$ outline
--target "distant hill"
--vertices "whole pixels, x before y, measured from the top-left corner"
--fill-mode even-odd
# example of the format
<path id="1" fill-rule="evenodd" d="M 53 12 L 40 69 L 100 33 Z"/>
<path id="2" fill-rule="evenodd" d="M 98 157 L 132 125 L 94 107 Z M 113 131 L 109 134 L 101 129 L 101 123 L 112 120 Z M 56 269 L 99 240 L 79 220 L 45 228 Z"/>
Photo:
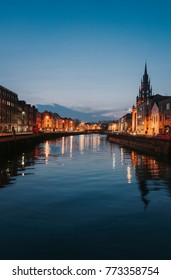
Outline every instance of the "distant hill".
<path id="1" fill-rule="evenodd" d="M 65 117 L 75 119 L 79 119 L 80 121 L 89 122 L 94 122 L 103 121 L 112 120 L 115 118 L 111 116 L 110 116 L 109 112 L 103 111 L 97 111 L 81 112 L 81 108 L 77 109 L 73 109 L 57 104 L 55 104 L 43 105 L 38 104 L 36 105 L 39 111 L 42 112 L 46 110 L 55 113 L 55 112 L 59 114 L 61 117 Z M 88 107 L 87 110 L 88 111 Z M 106 117 L 105 115 L 106 113 Z"/>

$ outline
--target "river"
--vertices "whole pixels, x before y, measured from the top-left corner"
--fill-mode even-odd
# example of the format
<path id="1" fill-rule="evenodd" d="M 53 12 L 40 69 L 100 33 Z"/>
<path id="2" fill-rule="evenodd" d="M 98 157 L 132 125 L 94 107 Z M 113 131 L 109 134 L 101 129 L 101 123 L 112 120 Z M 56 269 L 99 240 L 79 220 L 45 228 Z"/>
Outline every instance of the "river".
<path id="1" fill-rule="evenodd" d="M 171 253 L 171 167 L 170 163 L 160 162 L 152 157 L 128 150 L 116 144 L 108 142 L 105 135 L 89 135 L 71 136 L 41 143 L 32 150 L 5 162 L 0 162 L 0 259 L 83 259 L 170 259 Z"/>

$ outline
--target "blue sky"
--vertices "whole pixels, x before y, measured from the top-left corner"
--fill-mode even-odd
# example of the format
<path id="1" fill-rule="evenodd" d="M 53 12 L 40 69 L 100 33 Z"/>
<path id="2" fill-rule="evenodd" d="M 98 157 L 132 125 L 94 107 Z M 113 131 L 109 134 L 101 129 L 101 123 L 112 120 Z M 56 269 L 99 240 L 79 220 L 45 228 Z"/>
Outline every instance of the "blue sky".
<path id="1" fill-rule="evenodd" d="M 23 99 L 32 104 L 45 104 L 56 103 L 71 107 L 80 107 L 86 111 L 88 107 L 98 110 L 109 109 L 113 115 L 122 114 L 126 108 L 130 108 L 134 104 L 144 69 L 145 62 L 147 62 L 148 71 L 153 89 L 153 93 L 158 93 L 164 95 L 171 95 L 171 19 L 170 15 L 171 5 L 170 1 L 162 0 L 123 0 L 119 1 L 111 0 L 54 0 L 24 0 L 0 0 L 1 13 L 0 22 L 0 32 L 1 36 L 0 45 L 0 84 L 18 93 L 20 99 Z"/>

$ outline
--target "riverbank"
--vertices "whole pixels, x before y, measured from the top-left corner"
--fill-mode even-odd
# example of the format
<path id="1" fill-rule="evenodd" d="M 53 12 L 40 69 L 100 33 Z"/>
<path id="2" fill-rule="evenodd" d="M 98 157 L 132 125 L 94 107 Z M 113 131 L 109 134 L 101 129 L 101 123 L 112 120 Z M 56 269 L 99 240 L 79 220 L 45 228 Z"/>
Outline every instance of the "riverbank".
<path id="1" fill-rule="evenodd" d="M 169 159 L 171 156 L 171 140 L 152 137 L 140 136 L 135 136 L 127 134 L 108 134 L 108 139 L 109 141 L 123 146 L 133 150 L 137 150 L 144 153 L 155 156 Z"/>
<path id="2" fill-rule="evenodd" d="M 55 133 L 50 133 L 32 134 L 21 134 L 13 136 L 11 135 L 0 137 L 0 158 L 7 158 L 16 154 L 24 152 L 29 149 L 42 142 L 46 140 L 56 139 L 65 136 L 79 135 L 82 133 L 78 132 L 53 132 Z"/>

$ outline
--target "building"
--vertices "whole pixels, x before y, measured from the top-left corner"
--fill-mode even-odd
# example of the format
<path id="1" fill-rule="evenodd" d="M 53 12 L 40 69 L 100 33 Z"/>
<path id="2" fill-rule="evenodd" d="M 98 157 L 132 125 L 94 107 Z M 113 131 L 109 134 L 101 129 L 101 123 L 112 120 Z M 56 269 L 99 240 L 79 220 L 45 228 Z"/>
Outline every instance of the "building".
<path id="1" fill-rule="evenodd" d="M 70 132 L 75 130 L 75 123 L 73 119 L 69 118 L 60 118 L 58 121 L 58 130 L 61 131 L 65 131 Z"/>
<path id="2" fill-rule="evenodd" d="M 16 132 L 31 132 L 33 124 L 36 122 L 36 110 L 35 106 L 32 106 L 24 101 L 22 101 L 18 100 L 18 95 L 12 91 L 2 86 L 0 86 L 0 132 L 12 132 L 14 128 Z"/>
<path id="3" fill-rule="evenodd" d="M 70 118 L 62 118 L 56 113 L 45 111 L 42 113 L 38 112 L 38 111 L 34 105 L 27 104 L 25 100 L 18 100 L 18 95 L 10 90 L 0 85 L 0 133 L 14 132 L 14 128 L 17 133 L 29 132 L 33 132 L 33 129 L 36 129 L 36 132 L 40 130 L 53 132 L 54 131 L 65 131 L 70 132 L 75 130 L 75 121 Z"/>
<path id="4" fill-rule="evenodd" d="M 44 113 L 43 111 L 41 115 L 42 119 L 42 130 L 45 131 L 53 131 L 53 130 L 55 126 L 53 118 L 53 113 L 48 111 L 44 111 Z"/>
<path id="5" fill-rule="evenodd" d="M 69 132 L 74 131 L 75 126 L 74 121 L 73 119 L 69 118 L 61 118 L 57 113 L 47 112 L 49 111 L 45 111 L 41 114 L 42 118 L 42 130 L 45 131 L 65 131 Z"/>
<path id="6" fill-rule="evenodd" d="M 74 120 L 73 120 L 70 118 L 65 118 L 61 119 L 64 121 L 64 130 L 69 132 L 74 130 Z"/>
<path id="7" fill-rule="evenodd" d="M 132 133 L 136 133 L 137 125 L 137 109 L 133 104 L 132 111 Z"/>
<path id="8" fill-rule="evenodd" d="M 151 110 L 151 119 L 150 117 L 151 123 L 149 129 L 149 135 L 152 135 L 159 134 L 160 129 L 159 128 L 159 106 L 157 102 L 154 102 L 152 107 Z"/>
<path id="9" fill-rule="evenodd" d="M 167 97 L 166 95 L 166 97 L 162 99 L 159 103 L 159 133 L 164 133 L 171 134 L 171 97 L 169 96 Z"/>
<path id="10" fill-rule="evenodd" d="M 111 133 L 119 131 L 118 130 L 118 121 L 112 121 L 114 122 L 110 122 L 108 125 L 108 132 L 112 132 Z"/>
<path id="11" fill-rule="evenodd" d="M 136 112 L 134 110 L 134 114 L 136 113 L 136 119 L 137 120 L 133 119 L 133 125 L 132 125 L 136 131 L 137 134 L 148 134 L 149 125 L 150 117 L 150 102 L 152 95 L 152 89 L 147 71 L 147 65 L 145 62 L 145 66 L 143 78 L 141 81 L 141 84 L 139 88 L 139 94 L 136 99 Z"/>
<path id="12" fill-rule="evenodd" d="M 0 85 L 0 132 L 12 132 L 12 130 L 17 128 L 18 109 L 18 95 L 12 91 Z"/>
<path id="13" fill-rule="evenodd" d="M 35 124 L 38 129 L 38 130 L 42 130 L 42 113 L 40 112 L 36 109 L 36 123 Z"/>
<path id="14" fill-rule="evenodd" d="M 17 131 L 20 132 L 32 132 L 33 126 L 34 125 L 36 124 L 36 107 L 26 103 L 25 101 L 18 101 L 18 112 L 17 127 Z"/>
<path id="15" fill-rule="evenodd" d="M 158 94 L 152 95 L 152 88 L 150 84 L 150 80 L 147 71 L 147 64 L 145 64 L 145 68 L 143 78 L 141 81 L 141 85 L 139 89 L 139 94 L 136 99 L 136 106 L 133 106 L 132 111 L 132 132 L 138 134 L 150 136 L 161 133 L 167 133 L 171 134 L 171 96 L 165 96 Z"/>
<path id="16" fill-rule="evenodd" d="M 118 124 L 118 128 L 120 132 L 124 133 L 128 133 L 132 131 L 132 114 L 130 113 L 128 113 L 126 114 L 119 119 Z"/>

